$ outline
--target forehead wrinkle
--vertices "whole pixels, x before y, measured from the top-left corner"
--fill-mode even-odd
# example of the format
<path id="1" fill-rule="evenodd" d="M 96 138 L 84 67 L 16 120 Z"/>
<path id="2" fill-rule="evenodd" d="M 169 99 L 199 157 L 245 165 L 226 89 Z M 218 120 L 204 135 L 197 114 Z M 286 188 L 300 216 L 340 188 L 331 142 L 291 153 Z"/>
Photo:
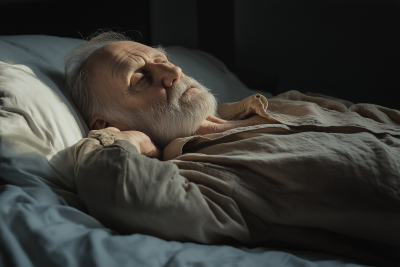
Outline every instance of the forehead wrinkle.
<path id="1" fill-rule="evenodd" d="M 117 74 L 116 72 L 116 77 L 122 74 L 120 73 L 122 72 L 123 73 L 126 68 L 127 64 L 126 61 L 127 63 L 127 58 L 129 58 L 129 56 L 126 56 L 124 53 L 124 55 L 120 57 L 118 61 L 116 62 L 117 66 L 116 70 Z M 121 70 L 122 68 L 122 71 Z"/>
<path id="2" fill-rule="evenodd" d="M 167 55 L 164 49 L 160 47 L 153 48 L 151 47 L 146 47 L 151 49 L 140 49 L 139 51 L 146 55 L 148 60 L 157 56 L 163 56 L 167 57 Z"/>
<path id="3" fill-rule="evenodd" d="M 113 79 L 115 75 L 116 79 L 118 77 L 118 73 L 120 73 L 119 68 L 120 70 L 121 64 L 118 64 L 121 60 L 124 61 L 122 58 L 124 57 L 125 53 L 122 52 L 124 51 L 119 51 L 119 52 L 113 55 L 112 60 L 112 64 L 110 64 L 111 72 L 111 78 Z M 114 76 L 114 72 L 116 71 L 116 73 Z M 115 66 L 116 64 L 116 68 Z"/>

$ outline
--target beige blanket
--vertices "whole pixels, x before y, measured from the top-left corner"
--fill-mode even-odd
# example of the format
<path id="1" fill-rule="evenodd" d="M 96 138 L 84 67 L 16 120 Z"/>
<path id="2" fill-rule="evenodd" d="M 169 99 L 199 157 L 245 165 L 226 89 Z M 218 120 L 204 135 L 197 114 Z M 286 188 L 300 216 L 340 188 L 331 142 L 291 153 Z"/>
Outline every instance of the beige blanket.
<path id="1" fill-rule="evenodd" d="M 217 109 L 221 117 L 227 119 L 241 119 L 255 112 L 275 123 L 238 128 L 221 133 L 176 139 L 164 149 L 164 162 L 139 155 L 135 147 L 122 140 L 83 139 L 77 144 L 75 152 L 76 167 L 75 171 L 78 194 L 88 209 L 89 213 L 107 226 L 125 234 L 143 233 L 169 240 L 186 241 L 213 244 L 222 243 L 279 246 L 324 252 L 348 257 L 366 264 L 381 266 L 399 266 L 400 256 L 400 112 L 379 106 L 367 104 L 353 104 L 346 101 L 305 95 L 293 90 L 268 100 L 258 94 L 236 103 L 224 104 Z M 107 147 L 101 143 L 111 143 Z"/>

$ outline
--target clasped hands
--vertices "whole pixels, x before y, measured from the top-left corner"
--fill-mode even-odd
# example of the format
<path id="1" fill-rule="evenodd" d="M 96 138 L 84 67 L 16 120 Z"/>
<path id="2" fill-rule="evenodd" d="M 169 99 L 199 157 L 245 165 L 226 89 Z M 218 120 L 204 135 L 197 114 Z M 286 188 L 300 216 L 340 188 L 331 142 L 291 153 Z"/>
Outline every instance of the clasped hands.
<path id="1" fill-rule="evenodd" d="M 121 131 L 118 129 L 114 127 L 110 127 L 103 129 L 113 132 L 118 138 L 119 139 L 125 140 L 129 142 L 137 148 L 140 154 L 144 155 L 151 158 L 156 158 L 161 159 L 162 153 L 160 149 L 154 145 L 154 144 L 148 136 L 142 132 L 138 131 Z M 89 132 L 88 137 L 90 138 L 91 136 L 95 131 L 96 130 L 93 130 Z"/>

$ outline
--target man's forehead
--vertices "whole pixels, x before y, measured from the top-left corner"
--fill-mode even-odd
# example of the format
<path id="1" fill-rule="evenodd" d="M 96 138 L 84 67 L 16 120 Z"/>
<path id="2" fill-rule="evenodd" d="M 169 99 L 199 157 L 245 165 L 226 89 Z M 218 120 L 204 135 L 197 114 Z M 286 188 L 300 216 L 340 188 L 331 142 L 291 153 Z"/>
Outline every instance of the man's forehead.
<path id="1" fill-rule="evenodd" d="M 131 41 L 120 41 L 111 43 L 101 48 L 98 53 L 93 53 L 87 60 L 85 66 L 85 70 L 91 72 L 95 72 L 98 70 L 106 68 L 106 72 L 110 71 L 109 67 L 112 67 L 115 60 L 119 58 L 123 58 L 121 67 L 124 69 L 123 74 L 124 75 L 131 70 L 135 68 L 139 61 L 145 58 L 148 60 L 152 57 L 160 55 L 167 56 L 165 51 L 161 47 L 157 48 L 153 48 L 142 44 Z"/>
<path id="2" fill-rule="evenodd" d="M 116 54 L 123 53 L 127 54 L 131 56 L 150 57 L 159 54 L 166 56 L 166 54 L 163 49 L 157 48 L 153 48 L 136 42 L 130 41 L 122 41 L 118 42 L 114 42 L 109 44 L 104 47 L 104 51 L 108 52 L 114 55 Z"/>

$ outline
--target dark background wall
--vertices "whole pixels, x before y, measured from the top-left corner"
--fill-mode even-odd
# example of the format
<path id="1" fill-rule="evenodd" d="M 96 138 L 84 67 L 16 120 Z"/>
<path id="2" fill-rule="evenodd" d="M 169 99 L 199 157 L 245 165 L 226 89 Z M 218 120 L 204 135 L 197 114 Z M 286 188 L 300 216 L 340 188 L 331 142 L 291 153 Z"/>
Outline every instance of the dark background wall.
<path id="1" fill-rule="evenodd" d="M 344 1 L 324 0 L 313 1 L 299 0 L 198 0 L 178 0 L 170 1 L 152 0 L 152 44 L 181 44 L 189 48 L 202 49 L 219 57 L 251 87 L 271 91 L 274 95 L 291 90 L 320 93 L 346 99 L 356 103 L 365 102 L 400 109 L 400 2 L 380 0 L 370 1 L 348 0 Z"/>
<path id="2" fill-rule="evenodd" d="M 44 34 L 77 38 L 88 37 L 94 30 L 105 27 L 124 32 L 130 30 L 127 35 L 133 39 L 148 45 L 180 45 L 190 48 L 203 50 L 217 56 L 250 87 L 269 91 L 276 94 L 291 90 L 308 91 L 325 94 L 349 100 L 353 102 L 368 102 L 393 108 L 400 109 L 400 1 L 394 0 L 344 0 L 168 0 L 123 0 L 105 1 L 82 0 L 78 1 L 70 0 L 49 1 L 45 0 L 0 0 L 0 35 L 29 34 Z M 140 34 L 132 30 L 139 30 Z"/>
<path id="3" fill-rule="evenodd" d="M 279 73 L 280 78 L 276 92 L 279 93 L 294 89 L 304 92 L 308 91 L 319 92 L 356 102 L 371 102 L 399 108 L 400 96 L 400 7 L 398 1 L 325 1 L 235 1 L 236 45 L 236 65 L 250 65 L 254 68 L 263 69 L 266 73 L 275 72 Z"/>

